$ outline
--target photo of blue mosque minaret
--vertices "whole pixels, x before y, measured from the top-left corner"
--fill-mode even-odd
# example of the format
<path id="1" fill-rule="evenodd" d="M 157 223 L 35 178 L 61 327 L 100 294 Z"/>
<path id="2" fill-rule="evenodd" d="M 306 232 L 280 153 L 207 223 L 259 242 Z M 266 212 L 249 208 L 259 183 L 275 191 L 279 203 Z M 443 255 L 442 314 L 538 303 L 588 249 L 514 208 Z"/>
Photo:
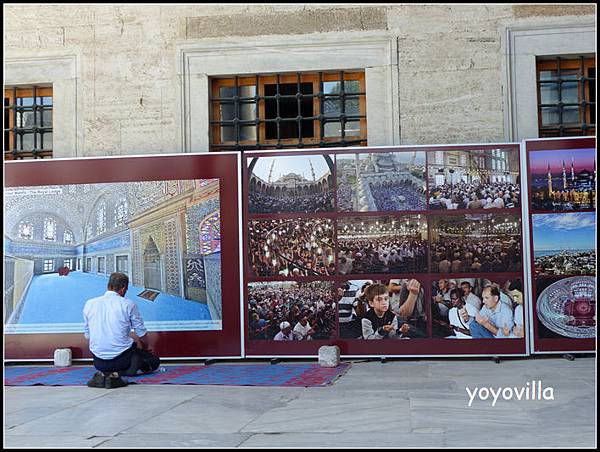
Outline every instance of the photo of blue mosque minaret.
<path id="1" fill-rule="evenodd" d="M 531 153 L 532 171 L 532 205 L 534 210 L 543 211 L 572 211 L 590 209 L 594 209 L 596 205 L 595 187 L 596 181 L 596 163 L 592 153 L 571 152 L 567 158 L 556 159 L 556 156 L 547 155 L 548 159 L 543 163 L 545 167 L 542 174 L 540 167 L 545 156 L 541 154 L 548 154 L 553 151 Z M 565 151 L 558 152 L 566 155 Z M 570 168 L 567 163 L 570 159 Z"/>

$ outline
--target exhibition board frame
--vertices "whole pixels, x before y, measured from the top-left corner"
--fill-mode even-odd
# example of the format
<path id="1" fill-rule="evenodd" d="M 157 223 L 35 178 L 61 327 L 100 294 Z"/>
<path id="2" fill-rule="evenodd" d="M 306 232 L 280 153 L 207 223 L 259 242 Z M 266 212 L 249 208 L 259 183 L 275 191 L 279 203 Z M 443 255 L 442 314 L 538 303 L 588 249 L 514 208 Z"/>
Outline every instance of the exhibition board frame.
<path id="1" fill-rule="evenodd" d="M 561 137 L 559 138 L 531 139 L 522 141 L 522 150 L 523 166 L 526 170 L 528 180 L 526 196 L 527 202 L 524 206 L 524 214 L 527 218 L 528 227 L 527 232 L 527 265 L 529 269 L 530 279 L 527 295 L 531 309 L 529 311 L 529 321 L 531 326 L 529 332 L 530 349 L 532 354 L 564 354 L 588 352 L 596 352 L 596 338 L 570 338 L 553 333 L 553 337 L 540 337 L 540 333 L 545 329 L 538 318 L 537 311 L 537 301 L 542 292 L 537 290 L 538 286 L 535 270 L 534 236 L 533 231 L 534 225 L 533 214 L 548 215 L 570 213 L 596 213 L 596 208 L 573 210 L 535 210 L 533 206 L 533 195 L 532 184 L 533 180 L 531 162 L 532 153 L 543 151 L 564 151 L 593 148 L 596 156 L 596 137 Z M 545 276 L 549 281 L 556 282 L 566 279 L 567 275 Z M 576 276 L 588 276 L 596 278 L 596 274 L 590 273 L 583 273 Z M 594 179 L 594 184 L 598 183 Z"/>
<path id="2" fill-rule="evenodd" d="M 282 276 L 261 277 L 251 274 L 247 257 L 244 261 L 244 315 L 246 356 L 250 358 L 293 357 L 315 357 L 318 353 L 318 348 L 323 345 L 339 345 L 342 357 L 435 357 L 452 356 L 461 357 L 486 356 L 528 356 L 529 344 L 527 339 L 528 323 L 527 302 L 524 307 L 525 338 L 455 340 L 432 337 L 431 293 L 433 281 L 437 281 L 441 275 L 429 272 L 429 264 L 427 273 L 401 274 L 376 274 L 316 276 L 297 276 L 293 278 Z M 337 338 L 298 342 L 294 341 L 250 340 L 248 324 L 248 285 L 252 283 L 274 281 L 294 281 L 300 284 L 315 281 L 328 281 L 334 283 L 334 291 L 345 281 L 355 279 L 387 279 L 391 278 L 416 279 L 420 281 L 424 290 L 424 303 L 426 310 L 428 338 L 420 339 L 413 338 L 404 341 L 392 340 L 373 341 L 358 339 L 343 339 L 339 337 L 338 309 L 335 309 Z M 494 273 L 443 274 L 449 279 L 486 278 L 502 284 L 508 280 L 520 279 L 525 290 L 529 280 L 528 268 L 524 263 L 525 246 L 524 233 L 526 226 L 523 215 L 523 196 L 518 208 L 504 209 L 500 212 L 494 212 L 487 209 L 474 210 L 432 211 L 426 206 L 423 210 L 413 211 L 340 212 L 334 208 L 332 212 L 320 213 L 281 213 L 269 214 L 259 213 L 249 214 L 249 162 L 253 159 L 263 157 L 310 156 L 329 155 L 335 160 L 339 154 L 365 154 L 424 152 L 428 158 L 436 151 L 472 151 L 491 150 L 501 148 L 516 153 L 519 175 L 518 184 L 522 185 L 523 177 L 520 143 L 404 146 L 317 149 L 276 151 L 245 151 L 242 166 L 242 184 L 244 195 L 243 209 L 244 221 L 243 253 L 246 257 L 250 255 L 248 232 L 252 220 L 301 218 L 306 219 L 323 218 L 335 221 L 340 218 L 378 216 L 400 217 L 415 214 L 424 214 L 427 219 L 443 216 L 459 216 L 467 214 L 513 214 L 521 219 L 520 245 L 521 249 L 521 271 L 500 274 Z M 334 195 L 337 200 L 337 174 L 334 166 L 332 177 Z M 429 195 L 427 171 L 424 176 Z M 337 268 L 337 245 L 335 255 Z M 430 163 L 426 158 L 425 167 Z"/>
<path id="3" fill-rule="evenodd" d="M 338 345 L 344 358 L 375 357 L 442 357 L 527 356 L 534 354 L 555 354 L 595 352 L 595 339 L 539 339 L 536 314 L 531 181 L 529 153 L 538 150 L 595 148 L 595 136 L 528 140 L 518 143 L 330 148 L 212 153 L 106 157 L 5 162 L 5 187 L 191 179 L 220 179 L 222 253 L 223 325 L 222 331 L 149 332 L 150 344 L 156 353 L 168 360 L 264 358 L 315 358 L 321 345 Z M 317 218 L 330 219 L 334 225 L 339 218 L 396 217 L 424 214 L 427 219 L 458 217 L 467 214 L 516 214 L 521 220 L 521 270 L 517 272 L 443 274 L 449 279 L 486 278 L 501 284 L 508 280 L 521 279 L 524 297 L 524 338 L 452 340 L 432 337 L 432 283 L 439 278 L 439 273 L 430 273 L 430 253 L 426 273 L 332 275 L 323 276 L 270 277 L 251 275 L 248 262 L 249 250 L 248 231 L 251 221 L 264 219 Z M 409 211 L 344 212 L 300 213 L 249 214 L 248 161 L 257 157 L 317 156 L 327 154 L 336 160 L 338 155 L 426 152 L 425 168 L 426 204 L 429 193 L 428 158 L 435 151 L 469 151 L 507 149 L 517 153 L 519 165 L 520 206 L 510 209 L 437 211 L 428 209 Z M 336 337 L 308 342 L 278 342 L 271 340 L 250 340 L 248 324 L 248 283 L 294 280 L 300 284 L 317 281 L 330 281 L 336 291 L 346 280 L 385 279 L 418 279 L 422 284 L 427 320 L 427 338 L 421 339 L 372 341 L 340 338 L 337 306 L 335 310 Z M 44 334 L 4 334 L 5 361 L 51 361 L 55 349 L 67 347 L 72 349 L 74 359 L 88 361 L 91 357 L 83 334 L 48 333 Z M 337 200 L 337 167 L 334 163 L 332 176 L 333 190 Z M 337 248 L 334 257 L 337 265 Z"/>
<path id="4" fill-rule="evenodd" d="M 222 326 L 220 330 L 148 331 L 149 346 L 162 358 L 173 360 L 196 359 L 241 359 L 244 355 L 243 326 L 240 321 L 242 305 L 240 288 L 241 262 L 241 218 L 240 155 L 234 151 L 215 154 L 171 154 L 147 156 L 123 156 L 103 158 L 88 158 L 37 160 L 4 162 L 5 187 L 22 187 L 60 185 L 180 180 L 219 179 L 220 245 Z M 53 359 L 54 351 L 59 348 L 71 348 L 73 360 L 91 360 L 88 344 L 83 333 L 58 333 L 8 334 L 4 333 L 4 361 L 47 361 Z"/>

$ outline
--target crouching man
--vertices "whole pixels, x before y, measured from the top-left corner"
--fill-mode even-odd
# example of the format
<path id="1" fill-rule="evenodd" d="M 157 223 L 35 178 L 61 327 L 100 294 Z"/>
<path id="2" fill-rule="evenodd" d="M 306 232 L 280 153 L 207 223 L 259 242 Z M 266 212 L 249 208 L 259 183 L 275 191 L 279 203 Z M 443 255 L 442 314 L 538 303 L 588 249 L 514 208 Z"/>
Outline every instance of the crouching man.
<path id="1" fill-rule="evenodd" d="M 109 279 L 106 293 L 102 296 L 91 299 L 86 302 L 83 312 L 84 320 L 84 333 L 89 342 L 89 347 L 93 357 L 94 367 L 98 370 L 87 384 L 90 387 L 111 389 L 126 386 L 127 382 L 122 379 L 122 375 L 133 376 L 139 373 L 149 373 L 157 369 L 161 360 L 148 349 L 147 332 L 137 306 L 134 302 L 124 297 L 130 283 L 127 275 L 120 273 L 112 273 Z M 138 348 L 136 343 L 130 334 L 133 329 L 143 349 Z"/>

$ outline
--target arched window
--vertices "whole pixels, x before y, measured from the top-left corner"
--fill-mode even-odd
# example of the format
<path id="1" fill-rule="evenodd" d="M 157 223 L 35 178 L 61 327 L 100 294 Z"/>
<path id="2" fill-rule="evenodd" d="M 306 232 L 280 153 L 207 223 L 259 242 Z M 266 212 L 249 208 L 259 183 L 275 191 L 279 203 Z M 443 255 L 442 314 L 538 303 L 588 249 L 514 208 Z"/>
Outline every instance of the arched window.
<path id="1" fill-rule="evenodd" d="M 106 205 L 103 201 L 97 208 L 97 229 L 96 227 L 97 234 L 102 234 L 106 229 Z"/>
<path id="2" fill-rule="evenodd" d="M 64 233 L 64 243 L 67 244 L 72 244 L 73 242 L 73 233 L 70 231 L 66 230 Z"/>
<path id="3" fill-rule="evenodd" d="M 127 200 L 123 197 L 117 204 L 115 210 L 115 227 L 117 227 L 124 224 L 127 219 L 128 215 L 128 211 Z"/>
<path id="4" fill-rule="evenodd" d="M 200 225 L 200 245 L 201 253 L 205 255 L 220 252 L 220 212 L 216 212 L 204 219 L 204 220 Z"/>
<path id="5" fill-rule="evenodd" d="M 25 222 L 23 221 L 19 223 L 18 235 L 20 239 L 32 240 L 33 236 L 33 223 L 29 222 Z"/>
<path id="6" fill-rule="evenodd" d="M 54 219 L 50 218 L 45 218 L 44 221 L 44 240 L 49 241 L 56 241 L 56 222 Z"/>

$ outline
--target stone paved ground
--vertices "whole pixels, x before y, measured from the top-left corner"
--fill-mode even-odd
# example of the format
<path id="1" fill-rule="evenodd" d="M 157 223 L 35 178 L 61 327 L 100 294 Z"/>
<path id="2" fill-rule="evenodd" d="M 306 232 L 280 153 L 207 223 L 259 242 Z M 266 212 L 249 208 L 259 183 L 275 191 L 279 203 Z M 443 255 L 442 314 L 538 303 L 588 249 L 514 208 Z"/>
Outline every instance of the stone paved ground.
<path id="1" fill-rule="evenodd" d="M 438 446 L 469 447 L 596 447 L 595 384 L 595 357 L 578 357 L 574 362 L 555 356 L 505 360 L 498 364 L 485 359 L 398 360 L 385 362 L 355 360 L 351 369 L 330 387 L 307 388 L 137 385 L 111 390 L 82 387 L 5 387 L 4 424 L 4 447 L 371 447 L 434 447 Z M 553 388 L 554 400 L 500 400 L 492 407 L 492 401 L 475 398 L 470 407 L 467 386 L 471 392 L 478 387 L 515 387 L 519 390 L 532 380 L 541 381 L 544 388 Z"/>

